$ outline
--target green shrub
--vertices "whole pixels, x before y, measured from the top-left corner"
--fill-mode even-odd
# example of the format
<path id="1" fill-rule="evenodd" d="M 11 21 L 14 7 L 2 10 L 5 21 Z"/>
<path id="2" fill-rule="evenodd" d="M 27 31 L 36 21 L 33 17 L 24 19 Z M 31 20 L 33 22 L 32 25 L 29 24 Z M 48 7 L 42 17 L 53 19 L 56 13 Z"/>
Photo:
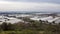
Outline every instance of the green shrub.
<path id="1" fill-rule="evenodd" d="M 39 32 L 38 31 L 28 30 L 23 30 L 23 32 L 22 30 L 20 34 L 39 34 Z"/>

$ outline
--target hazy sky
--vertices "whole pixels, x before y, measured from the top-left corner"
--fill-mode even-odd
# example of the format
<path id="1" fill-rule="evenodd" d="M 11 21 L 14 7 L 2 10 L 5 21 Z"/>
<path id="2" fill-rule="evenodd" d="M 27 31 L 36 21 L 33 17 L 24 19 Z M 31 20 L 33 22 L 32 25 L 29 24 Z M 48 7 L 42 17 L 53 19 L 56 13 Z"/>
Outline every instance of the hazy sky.
<path id="1" fill-rule="evenodd" d="M 60 11 L 60 0 L 0 0 L 0 11 Z"/>

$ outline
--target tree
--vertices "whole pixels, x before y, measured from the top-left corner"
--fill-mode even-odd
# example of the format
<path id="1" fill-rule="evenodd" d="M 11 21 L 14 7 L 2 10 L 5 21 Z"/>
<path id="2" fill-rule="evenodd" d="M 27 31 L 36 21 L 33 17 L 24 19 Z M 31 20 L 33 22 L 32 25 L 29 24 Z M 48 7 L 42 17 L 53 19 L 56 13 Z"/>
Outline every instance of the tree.
<path id="1" fill-rule="evenodd" d="M 14 30 L 14 26 L 13 25 L 15 24 L 8 23 L 7 27 L 9 31 L 10 30 Z"/>
<path id="2" fill-rule="evenodd" d="M 56 24 L 54 20 L 52 23 L 55 24 Z"/>
<path id="3" fill-rule="evenodd" d="M 1 24 L 1 28 L 5 31 L 7 30 L 7 26 L 8 27 L 6 22 L 4 22 Z"/>

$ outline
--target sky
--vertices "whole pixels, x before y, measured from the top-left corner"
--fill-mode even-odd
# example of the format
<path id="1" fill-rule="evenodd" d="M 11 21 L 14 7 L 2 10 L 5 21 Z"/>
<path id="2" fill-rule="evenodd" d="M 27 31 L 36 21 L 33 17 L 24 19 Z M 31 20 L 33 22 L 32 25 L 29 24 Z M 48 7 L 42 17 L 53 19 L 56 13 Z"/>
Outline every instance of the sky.
<path id="1" fill-rule="evenodd" d="M 60 11 L 60 0 L 0 0 L 0 11 Z"/>

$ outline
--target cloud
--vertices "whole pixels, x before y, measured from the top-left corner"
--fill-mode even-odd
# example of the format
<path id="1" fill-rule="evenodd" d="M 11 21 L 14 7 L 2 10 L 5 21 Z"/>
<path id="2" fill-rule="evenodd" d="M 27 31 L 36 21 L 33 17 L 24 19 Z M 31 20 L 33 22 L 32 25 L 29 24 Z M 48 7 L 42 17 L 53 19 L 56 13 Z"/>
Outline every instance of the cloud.
<path id="1" fill-rule="evenodd" d="M 16 2 L 14 1 L 19 2 L 45 2 L 52 3 L 56 3 L 60 4 L 60 0 L 0 0 L 1 1 L 11 1 Z"/>
<path id="2" fill-rule="evenodd" d="M 45 3 L 41 2 L 41 3 L 29 2 L 12 2 L 4 1 L 0 1 L 0 11 L 60 11 L 60 4 L 49 3 Z"/>

